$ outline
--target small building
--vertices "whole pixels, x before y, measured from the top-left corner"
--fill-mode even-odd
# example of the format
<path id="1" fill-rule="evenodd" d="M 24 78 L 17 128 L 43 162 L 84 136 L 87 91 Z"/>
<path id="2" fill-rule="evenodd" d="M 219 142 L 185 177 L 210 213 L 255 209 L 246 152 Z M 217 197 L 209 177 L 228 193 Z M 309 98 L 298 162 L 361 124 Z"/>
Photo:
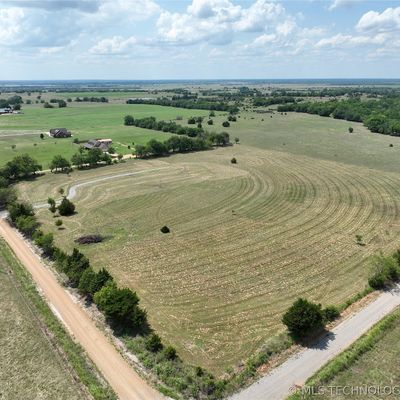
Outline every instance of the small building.
<path id="1" fill-rule="evenodd" d="M 112 143 L 112 140 L 110 139 L 90 139 L 84 146 L 84 148 L 88 150 L 96 148 L 98 148 L 104 152 L 108 152 L 109 149 Z"/>
<path id="2" fill-rule="evenodd" d="M 72 135 L 70 131 L 69 131 L 65 128 L 56 128 L 54 129 L 50 129 L 50 132 L 49 130 L 50 136 L 51 136 L 55 138 L 64 138 L 71 137 Z"/>
<path id="3" fill-rule="evenodd" d="M 12 108 L 8 107 L 4 107 L 6 108 L 0 108 L 0 115 L 3 114 L 11 114 L 13 112 Z"/>

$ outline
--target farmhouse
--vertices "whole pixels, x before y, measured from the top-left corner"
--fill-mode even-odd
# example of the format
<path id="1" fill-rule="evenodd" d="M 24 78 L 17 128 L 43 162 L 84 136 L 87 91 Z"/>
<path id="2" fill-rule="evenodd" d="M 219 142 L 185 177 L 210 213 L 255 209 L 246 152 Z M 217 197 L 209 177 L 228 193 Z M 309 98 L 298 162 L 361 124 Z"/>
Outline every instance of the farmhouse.
<path id="1" fill-rule="evenodd" d="M 72 135 L 70 131 L 69 131 L 65 128 L 57 128 L 53 129 L 49 129 L 51 130 L 49 132 L 52 137 L 57 138 L 64 138 L 71 137 Z"/>
<path id="2" fill-rule="evenodd" d="M 112 143 L 112 139 L 90 139 L 84 146 L 84 148 L 89 150 L 91 149 L 98 148 L 102 150 L 104 152 L 108 152 L 109 149 Z"/>

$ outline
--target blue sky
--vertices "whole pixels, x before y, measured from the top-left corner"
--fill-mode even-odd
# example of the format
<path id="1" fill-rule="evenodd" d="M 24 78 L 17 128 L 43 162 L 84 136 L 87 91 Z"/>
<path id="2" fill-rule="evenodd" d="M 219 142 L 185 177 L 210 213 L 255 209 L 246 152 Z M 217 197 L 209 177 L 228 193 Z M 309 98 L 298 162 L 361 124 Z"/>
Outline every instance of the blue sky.
<path id="1" fill-rule="evenodd" d="M 400 78 L 400 1 L 332 0 L 250 0 L 244 1 L 224 0 L 0 0 L 0 79 L 199 79 L 242 78 Z"/>

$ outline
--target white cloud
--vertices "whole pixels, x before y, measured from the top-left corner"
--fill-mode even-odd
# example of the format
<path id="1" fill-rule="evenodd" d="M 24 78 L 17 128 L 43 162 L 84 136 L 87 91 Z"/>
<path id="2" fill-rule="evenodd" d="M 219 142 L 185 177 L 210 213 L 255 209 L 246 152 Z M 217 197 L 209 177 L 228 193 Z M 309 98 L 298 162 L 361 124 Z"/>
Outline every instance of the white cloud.
<path id="1" fill-rule="evenodd" d="M 360 19 L 356 27 L 358 29 L 362 31 L 367 31 L 374 30 L 382 32 L 387 31 L 400 30 L 400 7 L 395 8 L 388 8 L 381 13 L 374 11 L 370 11 L 364 14 Z"/>
<path id="2" fill-rule="evenodd" d="M 340 7 L 348 7 L 353 5 L 358 2 L 360 2 L 363 0 L 333 0 L 331 4 L 328 8 L 329 10 L 333 10 Z"/>
<path id="3" fill-rule="evenodd" d="M 193 44 L 202 41 L 217 44 L 225 44 L 231 42 L 235 32 L 261 32 L 276 25 L 279 17 L 285 14 L 283 6 L 278 3 L 265 0 L 258 0 L 246 8 L 232 3 L 228 0 L 193 0 L 191 5 L 188 6 L 185 13 L 173 13 L 166 11 L 162 12 L 157 22 L 158 33 L 161 41 L 173 44 Z"/>
<path id="4" fill-rule="evenodd" d="M 126 39 L 120 36 L 115 36 L 113 37 L 100 40 L 96 45 L 92 47 L 89 51 L 92 54 L 102 55 L 111 54 L 125 54 L 133 49 L 136 44 L 137 46 L 138 40 L 134 37 L 130 37 Z"/>
<path id="5" fill-rule="evenodd" d="M 11 9 L 0 9 L 0 45 L 6 46 L 13 42 L 17 40 L 21 29 L 20 25 L 24 17 L 24 11 L 20 8 L 13 8 Z"/>
<path id="6" fill-rule="evenodd" d="M 316 47 L 322 48 L 323 47 L 334 47 L 341 48 L 362 46 L 369 45 L 383 45 L 387 40 L 387 36 L 383 34 L 372 36 L 357 36 L 338 34 L 332 37 L 321 39 L 316 43 Z"/>

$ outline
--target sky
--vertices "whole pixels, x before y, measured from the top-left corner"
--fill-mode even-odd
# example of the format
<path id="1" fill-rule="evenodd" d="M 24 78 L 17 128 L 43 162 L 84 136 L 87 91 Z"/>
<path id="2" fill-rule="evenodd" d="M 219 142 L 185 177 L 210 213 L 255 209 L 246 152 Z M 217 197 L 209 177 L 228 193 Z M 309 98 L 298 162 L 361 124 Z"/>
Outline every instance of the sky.
<path id="1" fill-rule="evenodd" d="M 69 79 L 203 79 L 374 78 L 400 78 L 400 1 L 368 0 L 183 0 L 0 0 L 0 80 Z"/>

